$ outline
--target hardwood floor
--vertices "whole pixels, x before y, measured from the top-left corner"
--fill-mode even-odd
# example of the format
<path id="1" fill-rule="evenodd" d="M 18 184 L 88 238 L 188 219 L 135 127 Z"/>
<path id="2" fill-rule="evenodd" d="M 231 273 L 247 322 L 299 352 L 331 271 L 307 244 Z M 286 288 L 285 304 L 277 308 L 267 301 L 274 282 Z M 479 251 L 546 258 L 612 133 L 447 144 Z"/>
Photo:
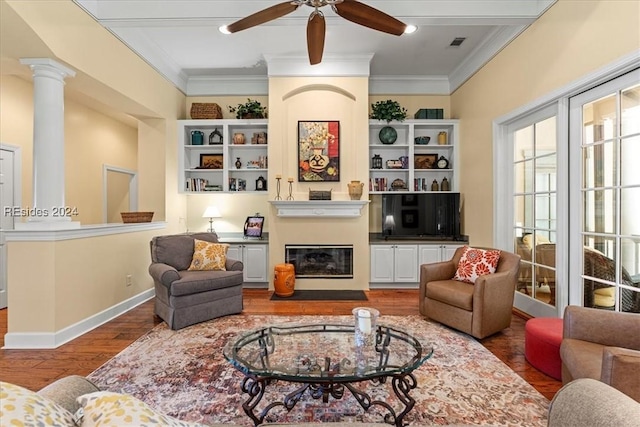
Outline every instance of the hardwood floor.
<path id="1" fill-rule="evenodd" d="M 72 374 L 87 375 L 93 371 L 162 321 L 153 315 L 153 299 L 113 320 L 56 349 L 46 350 L 0 350 L 0 380 L 23 386 L 32 390 L 38 390 L 56 379 Z M 561 386 L 560 382 L 536 370 L 524 358 L 524 318 L 514 314 L 511 327 L 491 337 L 481 340 L 482 344 L 547 398 L 551 399 Z M 351 314 L 352 308 L 363 305 L 363 301 L 270 301 L 270 291 L 259 289 L 245 289 L 244 294 L 244 315 L 261 314 L 329 314 L 340 315 Z M 418 315 L 418 290 L 373 290 L 367 292 L 369 301 L 365 305 L 379 309 L 382 315 Z M 0 310 L 0 345 L 4 345 L 4 335 L 7 330 L 7 309 Z"/>

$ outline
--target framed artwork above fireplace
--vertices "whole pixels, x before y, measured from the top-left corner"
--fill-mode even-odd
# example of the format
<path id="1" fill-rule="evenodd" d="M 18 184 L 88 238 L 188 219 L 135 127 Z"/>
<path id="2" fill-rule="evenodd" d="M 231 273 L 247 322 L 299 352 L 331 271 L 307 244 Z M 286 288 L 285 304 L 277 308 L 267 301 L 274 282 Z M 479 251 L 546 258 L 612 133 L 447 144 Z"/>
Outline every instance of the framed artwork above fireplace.
<path id="1" fill-rule="evenodd" d="M 340 130 L 339 121 L 298 121 L 298 154 L 299 170 L 298 181 L 305 182 L 340 181 L 340 167 L 339 163 L 340 157 Z"/>

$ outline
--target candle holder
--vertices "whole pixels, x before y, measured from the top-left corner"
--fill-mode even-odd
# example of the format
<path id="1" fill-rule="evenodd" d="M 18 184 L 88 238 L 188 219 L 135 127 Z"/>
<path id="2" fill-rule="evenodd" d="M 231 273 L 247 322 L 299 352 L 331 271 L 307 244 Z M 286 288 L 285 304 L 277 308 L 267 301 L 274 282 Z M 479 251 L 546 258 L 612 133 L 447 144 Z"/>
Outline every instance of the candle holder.
<path id="1" fill-rule="evenodd" d="M 280 196 L 280 189 L 281 189 L 280 185 L 281 177 L 276 176 L 276 193 L 275 200 L 282 200 Z"/>
<path id="2" fill-rule="evenodd" d="M 289 194 L 287 198 L 287 200 L 294 200 L 293 196 L 292 195 L 292 189 L 293 179 L 291 178 L 288 179 L 289 189 Z"/>
<path id="3" fill-rule="evenodd" d="M 355 323 L 354 329 L 356 346 L 369 346 L 373 345 L 376 332 L 377 319 L 379 316 L 379 311 L 373 308 L 363 307 L 357 307 L 352 310 Z"/>

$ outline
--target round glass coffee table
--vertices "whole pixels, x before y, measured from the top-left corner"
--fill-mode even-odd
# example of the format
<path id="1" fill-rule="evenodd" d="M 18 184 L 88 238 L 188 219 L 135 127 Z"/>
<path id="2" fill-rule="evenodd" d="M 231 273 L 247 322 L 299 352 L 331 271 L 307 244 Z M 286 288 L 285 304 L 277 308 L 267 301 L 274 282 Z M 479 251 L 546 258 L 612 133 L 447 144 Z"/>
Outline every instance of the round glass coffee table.
<path id="1" fill-rule="evenodd" d="M 322 399 L 326 404 L 330 396 L 341 400 L 347 388 L 365 411 L 375 404 L 386 409 L 385 422 L 402 427 L 404 417 L 416 404 L 410 393 L 418 384 L 412 372 L 433 355 L 433 348 L 424 344 L 407 332 L 395 327 L 378 324 L 368 337 L 356 340 L 355 325 L 343 324 L 281 324 L 268 326 L 242 333 L 228 342 L 224 349 L 224 356 L 233 366 L 245 375 L 240 389 L 249 396 L 243 404 L 243 409 L 256 425 L 261 424 L 269 411 L 279 405 L 291 410 L 307 391 L 315 399 Z M 399 413 L 387 402 L 372 399 L 366 391 L 354 385 L 368 380 L 383 384 L 389 377 L 396 396 L 403 407 Z M 276 380 L 302 384 L 299 388 L 288 394 L 282 400 L 269 403 L 256 414 L 255 410 L 265 393 L 267 386 Z"/>

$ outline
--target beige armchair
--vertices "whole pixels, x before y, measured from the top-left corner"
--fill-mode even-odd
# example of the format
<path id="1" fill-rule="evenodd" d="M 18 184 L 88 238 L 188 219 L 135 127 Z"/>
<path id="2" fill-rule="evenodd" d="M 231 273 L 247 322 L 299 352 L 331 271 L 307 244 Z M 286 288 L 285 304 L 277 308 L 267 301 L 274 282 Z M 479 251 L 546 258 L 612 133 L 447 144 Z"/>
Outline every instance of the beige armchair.
<path id="1" fill-rule="evenodd" d="M 560 348 L 560 354 L 562 362 L 562 380 L 565 384 L 579 378 L 592 378 L 608 384 L 640 402 L 640 315 L 576 306 L 567 306 L 564 313 L 563 324 L 563 338 Z"/>
<path id="2" fill-rule="evenodd" d="M 419 310 L 424 316 L 481 339 L 510 326 L 515 289 L 520 265 L 520 256 L 506 251 L 501 251 L 500 259 L 495 273 L 478 277 L 474 284 L 453 280 L 460 259 L 464 249 L 459 247 L 450 261 L 422 265 L 420 272 L 420 293 Z"/>

